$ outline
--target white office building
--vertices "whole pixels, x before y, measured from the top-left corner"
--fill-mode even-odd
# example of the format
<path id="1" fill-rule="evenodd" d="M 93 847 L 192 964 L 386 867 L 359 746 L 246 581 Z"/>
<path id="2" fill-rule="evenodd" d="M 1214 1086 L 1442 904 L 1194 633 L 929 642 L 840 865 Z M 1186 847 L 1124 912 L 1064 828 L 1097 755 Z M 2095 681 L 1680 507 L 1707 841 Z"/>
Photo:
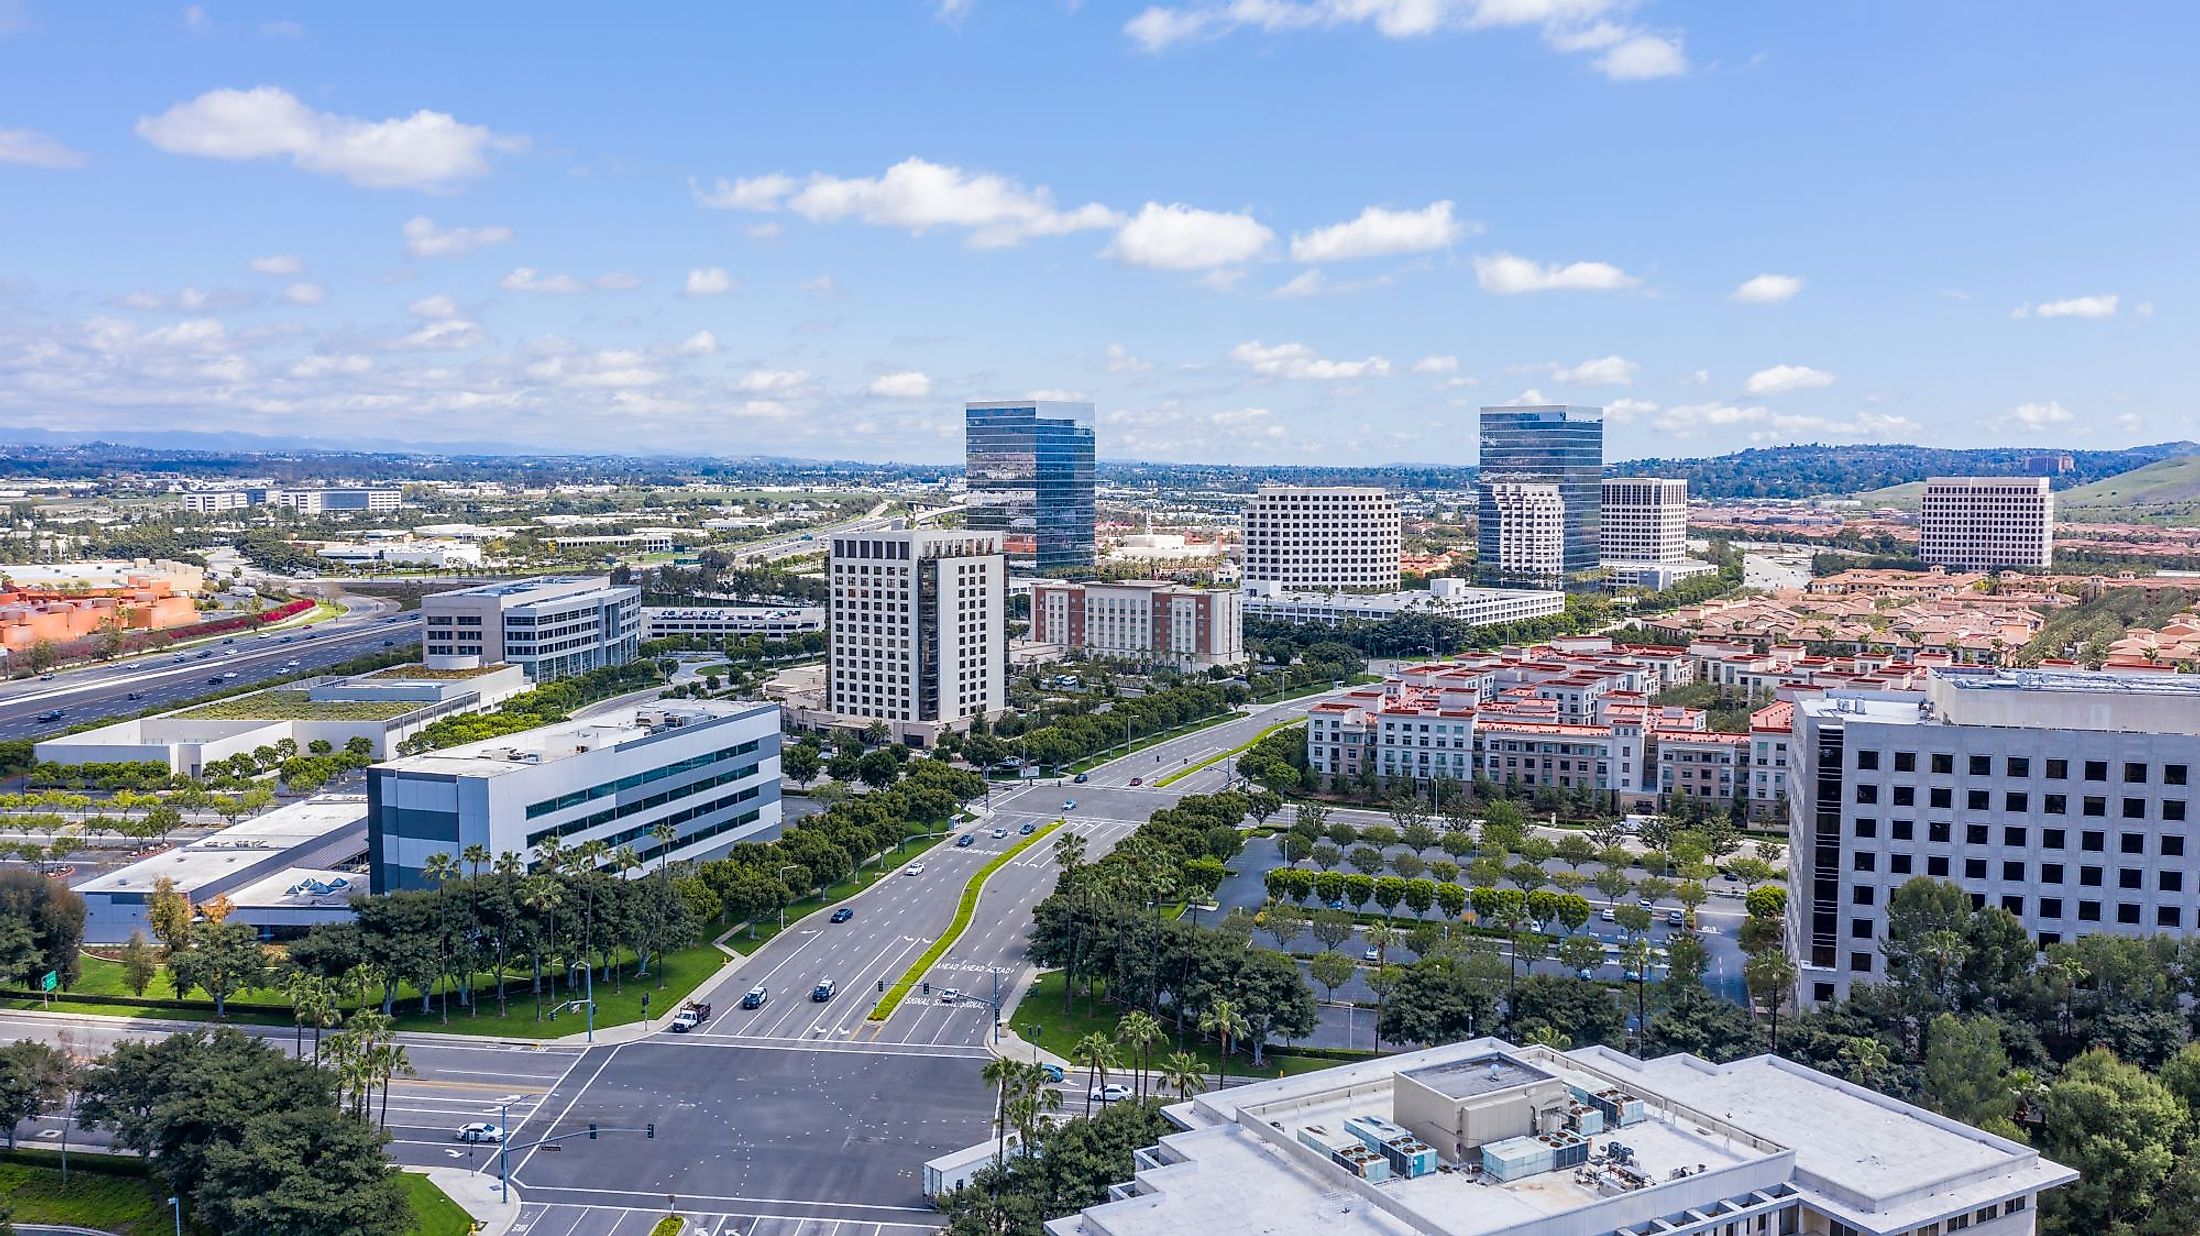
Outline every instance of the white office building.
<path id="1" fill-rule="evenodd" d="M 422 598 L 424 661 L 429 669 L 470 669 L 502 661 L 521 666 L 531 681 L 544 682 L 630 661 L 638 655 L 641 625 L 640 588 L 615 585 L 603 576 L 548 576 L 500 582 L 432 595 Z"/>
<path id="2" fill-rule="evenodd" d="M 292 938 L 319 924 L 348 921 L 354 915 L 349 898 L 367 889 L 362 860 L 367 849 L 367 802 L 363 796 L 328 794 L 296 802 L 100 875 L 74 887 L 85 901 L 84 943 L 95 945 L 124 944 L 135 931 L 151 940 L 150 905 L 159 882 L 165 878 L 194 906 L 224 898 L 233 906 L 227 921 L 254 926 L 266 938 Z"/>
<path id="3" fill-rule="evenodd" d="M 1448 618 L 1474 626 L 1500 625 L 1562 613 L 1566 596 L 1559 591 L 1476 587 L 1459 578 L 1433 578 L 1425 590 L 1360 593 L 1341 591 L 1295 591 L 1273 583 L 1253 583 L 1242 589 L 1242 607 L 1245 618 L 1337 627 L 1355 623 L 1375 623 L 1410 613 Z"/>
<path id="4" fill-rule="evenodd" d="M 2031 1236 L 2042 1194 L 2077 1180 L 2077 1173 L 2019 1144 L 1778 1057 L 1759 1056 L 1720 1065 L 1685 1053 L 1646 1061 L 1598 1046 L 1564 1052 L 1484 1038 L 1206 1093 L 1164 1109 L 1179 1131 L 1132 1155 L 1132 1179 L 1111 1187 L 1106 1201 L 1045 1225 L 1051 1236 L 1173 1236 L 1231 1233 L 1296 1236 L 1914 1236 L 1965 1230 L 1968 1236 Z"/>
<path id="5" fill-rule="evenodd" d="M 1686 480 L 1680 479 L 1617 477 L 1603 479 L 1600 525 L 1601 557 L 1605 562 L 1652 563 L 1679 561 L 1686 557 Z"/>
<path id="6" fill-rule="evenodd" d="M 432 854 L 460 856 L 469 845 L 481 844 L 492 854 L 515 853 L 534 865 L 540 844 L 553 837 L 569 851 L 591 840 L 632 849 L 644 864 L 714 857 L 780 823 L 780 717 L 776 705 L 697 700 L 653 701 L 616 714 L 564 721 L 524 732 L 389 761 L 368 769 L 368 836 L 374 892 L 426 886 L 422 872 Z M 676 834 L 668 844 L 653 836 L 658 825 L 671 825 Z"/>
<path id="7" fill-rule="evenodd" d="M 244 509 L 250 504 L 246 491 L 239 490 L 226 490 L 191 491 L 180 494 L 182 510 L 194 513 L 217 513 Z"/>
<path id="8" fill-rule="evenodd" d="M 1393 592 L 1400 586 L 1401 522 L 1393 495 L 1380 488 L 1342 487 L 1311 488 L 1263 486 L 1245 510 L 1243 521 L 1243 582 L 1273 584 L 1287 590 Z"/>
<path id="9" fill-rule="evenodd" d="M 642 639 L 681 637 L 710 640 L 736 639 L 754 636 L 775 640 L 826 629 L 826 609 L 822 606 L 700 606 L 670 607 L 644 606 L 642 613 Z"/>
<path id="10" fill-rule="evenodd" d="M 1087 656 L 1111 657 L 1191 671 L 1242 664 L 1246 658 L 1242 635 L 1242 601 L 1238 593 L 1190 587 L 1159 580 L 1112 583 L 1072 583 L 1041 579 L 1033 586 L 1030 637 L 1035 642 L 1058 645 Z"/>
<path id="11" fill-rule="evenodd" d="M 2200 678 L 2157 672 L 1935 671 L 1920 692 L 1836 692 L 1796 701 L 1789 755 L 1790 890 L 1787 927 L 1791 952 L 1802 968 L 1799 991 L 1806 1004 L 1847 996 L 1851 984 L 1885 977 L 1880 947 L 1891 892 L 1916 876 L 1952 881 L 1977 904 L 2008 909 L 2043 944 L 2093 932 L 2184 935 L 2200 928 L 2200 840 L 2194 833 L 2194 773 L 2200 769 Z"/>
<path id="12" fill-rule="evenodd" d="M 2046 568 L 2052 564 L 2054 503 L 2050 480 L 2044 477 L 1929 478 L 1921 501 L 1919 559 L 1926 564 L 1977 569 L 2000 567 Z"/>
<path id="13" fill-rule="evenodd" d="M 828 561 L 830 641 L 827 668 L 827 710 L 834 714 L 893 722 L 956 724 L 1006 708 L 1006 563 L 999 534 L 993 532 L 894 530 L 831 535 Z"/>
<path id="14" fill-rule="evenodd" d="M 1496 568 L 1503 578 L 1559 579 L 1564 576 L 1566 509 L 1559 487 L 1551 482 L 1485 482 L 1485 509 L 1493 512 L 1497 522 L 1494 543 L 1497 555 Z"/>
<path id="15" fill-rule="evenodd" d="M 305 515 L 383 513 L 398 511 L 402 505 L 402 488 L 353 488 L 331 487 L 292 488 L 254 487 L 239 489 L 188 492 L 182 495 L 183 509 L 197 513 L 213 513 L 266 505 L 294 510 Z"/>

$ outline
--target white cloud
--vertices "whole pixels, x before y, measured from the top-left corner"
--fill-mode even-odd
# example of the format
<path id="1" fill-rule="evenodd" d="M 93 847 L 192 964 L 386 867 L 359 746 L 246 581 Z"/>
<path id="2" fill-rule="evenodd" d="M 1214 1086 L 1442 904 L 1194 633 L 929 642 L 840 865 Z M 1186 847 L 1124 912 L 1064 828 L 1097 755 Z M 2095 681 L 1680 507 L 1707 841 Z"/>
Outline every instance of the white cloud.
<path id="1" fill-rule="evenodd" d="M 1474 258 L 1477 281 L 1483 290 L 1502 295 L 1555 290 L 1617 290 L 1637 286 L 1641 281 L 1618 267 L 1605 262 L 1579 261 L 1564 265 L 1542 264 L 1506 252 Z"/>
<path id="2" fill-rule="evenodd" d="M 935 18 L 951 23 L 960 21 L 972 7 L 974 0 L 936 0 L 934 7 Z"/>
<path id="3" fill-rule="evenodd" d="M 1084 392 L 1070 389 L 1050 388 L 1041 388 L 1025 392 L 1024 398 L 1036 401 L 1063 402 L 1087 402 L 1090 397 Z"/>
<path id="4" fill-rule="evenodd" d="M 709 355 L 714 354 L 720 349 L 714 334 L 708 330 L 699 330 L 683 341 L 675 350 L 678 354 L 692 356 Z"/>
<path id="5" fill-rule="evenodd" d="M 408 306 L 408 312 L 417 317 L 432 320 L 450 320 L 460 317 L 460 311 L 454 299 L 447 294 L 437 294 L 413 301 Z"/>
<path id="6" fill-rule="evenodd" d="M 1420 210 L 1394 210 L 1370 206 L 1354 219 L 1291 237 L 1290 254 L 1297 261 L 1314 263 L 1426 252 L 1444 248 L 1479 228 L 1453 218 L 1453 202 L 1442 199 Z"/>
<path id="7" fill-rule="evenodd" d="M 1260 256 L 1274 239 L 1273 231 L 1247 214 L 1208 211 L 1183 205 L 1149 202 L 1121 228 L 1105 252 L 1125 264 L 1159 270 L 1200 270 L 1239 264 Z"/>
<path id="8" fill-rule="evenodd" d="M 1689 436 L 1707 429 L 1716 429 L 1763 421 L 1769 418 L 1768 410 L 1760 406 L 1742 407 L 1720 403 L 1702 403 L 1676 406 L 1657 416 L 1653 422 L 1653 428 L 1678 436 Z"/>
<path id="9" fill-rule="evenodd" d="M 1784 302 L 1795 296 L 1803 286 L 1802 279 L 1795 276 L 1765 273 L 1750 278 L 1737 287 L 1730 295 L 1737 302 L 1753 304 L 1768 304 Z"/>
<path id="10" fill-rule="evenodd" d="M 1460 366 L 1456 356 L 1448 355 L 1430 355 L 1417 360 L 1411 368 L 1414 374 L 1445 375 L 1456 373 Z"/>
<path id="11" fill-rule="evenodd" d="M 56 170 L 67 170 L 83 166 L 87 160 L 84 154 L 43 133 L 34 130 L 0 128 L 0 164 L 17 164 Z"/>
<path id="12" fill-rule="evenodd" d="M 2058 402 L 2050 400 L 2019 404 L 1997 422 L 2001 427 L 2036 432 L 2071 423 L 2077 416 Z"/>
<path id="13" fill-rule="evenodd" d="M 1639 416 L 1647 415 L 1657 412 L 1660 405 L 1655 402 L 1630 398 L 1621 398 L 1605 405 L 1604 411 L 1606 422 L 1623 424 L 1630 423 Z"/>
<path id="14" fill-rule="evenodd" d="M 287 157 L 303 171 L 338 176 L 363 187 L 440 190 L 487 172 L 491 150 L 516 148 L 520 143 L 481 126 L 461 123 L 447 113 L 422 110 L 406 117 L 373 122 L 314 110 L 283 89 L 265 85 L 250 90 L 216 89 L 138 122 L 135 132 L 154 146 L 170 153 L 229 160 Z"/>
<path id="15" fill-rule="evenodd" d="M 631 290 L 640 287 L 644 281 L 641 276 L 630 272 L 614 271 L 600 275 L 591 280 L 592 286 L 598 289 L 617 291 Z"/>
<path id="16" fill-rule="evenodd" d="M 830 297 L 839 293 L 840 289 L 833 277 L 828 274 L 803 281 L 799 286 L 800 290 L 818 297 Z"/>
<path id="17" fill-rule="evenodd" d="M 2113 422 L 2117 429 L 2129 433 L 2138 431 L 2144 427 L 2144 418 L 2137 413 L 2123 413 L 2115 417 Z"/>
<path id="18" fill-rule="evenodd" d="M 1640 366 L 1615 354 L 1585 361 L 1572 366 L 1553 365 L 1551 375 L 1554 381 L 1578 386 L 1626 386 L 1631 384 L 1633 375 Z"/>
<path id="19" fill-rule="evenodd" d="M 1104 365 L 1109 372 L 1141 372 L 1151 368 L 1150 364 L 1133 354 L 1121 343 L 1110 343 L 1105 350 Z"/>
<path id="20" fill-rule="evenodd" d="M 723 267 L 695 268 L 687 273 L 683 295 L 695 297 L 724 294 L 734 290 L 735 282 Z"/>
<path id="21" fill-rule="evenodd" d="M 1593 61 L 1594 67 L 1612 81 L 1637 81 L 1685 75 L 1689 68 L 1679 38 L 1646 33 L 1636 33 L 1613 45 Z"/>
<path id="22" fill-rule="evenodd" d="M 1327 288 L 1327 279 L 1319 269 L 1309 269 L 1301 272 L 1274 290 L 1271 295 L 1276 298 L 1288 299 L 1318 295 Z"/>
<path id="23" fill-rule="evenodd" d="M 1773 395 L 1829 386 L 1836 381 L 1836 375 L 1809 367 L 1783 364 L 1763 369 L 1751 374 L 1744 384 L 1744 392 L 1754 396 Z"/>
<path id="24" fill-rule="evenodd" d="M 392 350 L 410 351 L 466 350 L 479 346 L 487 341 L 486 333 L 475 323 L 455 317 L 428 320 L 411 332 L 390 341 L 386 346 Z"/>
<path id="25" fill-rule="evenodd" d="M 587 283 L 570 275 L 543 275 L 533 268 L 521 267 L 515 269 L 499 281 L 498 287 L 506 292 L 562 295 L 580 293 L 587 290 Z"/>
<path id="26" fill-rule="evenodd" d="M 188 30 L 195 34 L 204 34 L 212 28 L 212 22 L 201 5 L 191 3 L 183 11 L 183 21 Z"/>
<path id="27" fill-rule="evenodd" d="M 920 399 L 928 396 L 932 389 L 932 380 L 922 371 L 903 371 L 887 374 L 873 380 L 868 388 L 870 394 L 881 397 L 899 399 Z"/>
<path id="28" fill-rule="evenodd" d="M 1882 438 L 1899 434 L 1915 434 L 1922 426 L 1906 417 L 1863 411 L 1846 421 L 1817 416 L 1776 413 L 1760 405 L 1740 406 L 1714 402 L 1676 406 L 1654 416 L 1651 427 L 1676 437 L 1690 437 L 1714 430 L 1727 436 L 1744 431 L 1751 442 L 1791 441 L 1801 438 Z"/>
<path id="29" fill-rule="evenodd" d="M 1391 363 L 1379 355 L 1356 361 L 1338 361 L 1322 358 L 1308 345 L 1297 342 L 1268 346 L 1256 340 L 1237 345 L 1230 353 L 1231 357 L 1262 375 L 1293 380 L 1341 380 L 1388 375 Z"/>
<path id="30" fill-rule="evenodd" d="M 1012 178 L 958 168 L 913 157 L 891 166 L 881 176 L 844 178 L 816 172 L 799 185 L 782 174 L 719 183 L 713 191 L 697 193 L 699 201 L 707 207 L 758 210 L 787 209 L 815 223 L 853 219 L 876 226 L 904 228 L 919 235 L 933 228 L 967 228 L 969 245 L 980 248 L 1012 246 L 1028 239 L 1120 225 L 1120 214 L 1096 203 L 1062 211 L 1046 187 L 1027 188 Z"/>
<path id="31" fill-rule="evenodd" d="M 326 289 L 324 285 L 308 281 L 299 281 L 289 285 L 282 294 L 284 301 L 297 305 L 318 305 L 326 298 Z"/>
<path id="32" fill-rule="evenodd" d="M 1273 415 L 1269 409 L 1254 407 L 1214 412 L 1205 418 L 1209 425 L 1227 431 L 1234 436 L 1255 436 L 1278 438 L 1285 436 L 1284 428 L 1273 421 Z"/>
<path id="33" fill-rule="evenodd" d="M 2045 318 L 2068 317 L 2095 319 L 2114 317 L 2118 312 L 2120 296 L 2112 293 L 2068 298 L 2042 303 L 2036 306 L 2021 305 L 2011 313 L 2013 317 L 2022 318 L 2033 316 Z"/>
<path id="34" fill-rule="evenodd" d="M 426 216 L 416 216 L 405 223 L 401 230 L 407 252 L 415 257 L 433 258 L 458 256 L 489 245 L 505 243 L 513 239 L 512 229 L 503 226 L 439 228 Z"/>
<path id="35" fill-rule="evenodd" d="M 255 273 L 272 276 L 284 277 L 297 275 L 304 270 L 304 261 L 295 255 L 270 255 L 254 258 L 248 264 L 249 269 Z"/>
<path id="36" fill-rule="evenodd" d="M 809 372 L 800 370 L 756 369 L 749 372 L 736 382 L 736 388 L 744 392 L 759 394 L 781 393 L 798 389 L 806 385 L 813 379 Z"/>
<path id="37" fill-rule="evenodd" d="M 309 356 L 293 364 L 289 371 L 290 376 L 303 379 L 311 379 L 332 376 L 355 376 L 369 372 L 373 366 L 371 359 L 363 355 L 351 354 Z"/>

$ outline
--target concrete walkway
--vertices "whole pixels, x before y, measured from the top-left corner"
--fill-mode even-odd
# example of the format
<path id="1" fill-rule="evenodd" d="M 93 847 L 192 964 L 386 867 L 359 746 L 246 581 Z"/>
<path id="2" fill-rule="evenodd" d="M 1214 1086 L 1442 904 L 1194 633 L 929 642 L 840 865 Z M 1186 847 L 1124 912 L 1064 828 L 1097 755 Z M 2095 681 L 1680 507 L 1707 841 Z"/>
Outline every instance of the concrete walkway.
<path id="1" fill-rule="evenodd" d="M 431 1167 L 425 1169 L 407 1168 L 424 1174 L 450 1198 L 482 1225 L 479 1230 L 487 1236 L 504 1236 L 518 1219 L 524 1200 L 515 1186 L 508 1202 L 504 1197 L 497 1176 L 493 1170 L 473 1172 L 453 1167 Z"/>

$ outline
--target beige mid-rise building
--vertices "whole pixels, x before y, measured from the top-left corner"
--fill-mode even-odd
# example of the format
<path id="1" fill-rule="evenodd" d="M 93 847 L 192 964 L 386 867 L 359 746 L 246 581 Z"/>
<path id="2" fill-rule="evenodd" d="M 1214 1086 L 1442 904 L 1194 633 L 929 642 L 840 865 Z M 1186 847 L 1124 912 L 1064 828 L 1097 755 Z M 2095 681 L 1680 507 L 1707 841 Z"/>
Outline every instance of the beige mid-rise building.
<path id="1" fill-rule="evenodd" d="M 1313 488 L 1263 486 L 1244 512 L 1244 580 L 1247 584 L 1272 583 L 1294 590 L 1396 591 L 1400 585 L 1401 521 L 1396 501 L 1385 489 L 1366 487 L 1329 487 Z"/>
<path id="2" fill-rule="evenodd" d="M 1921 501 L 1919 557 L 1926 564 L 1973 568 L 2008 567 L 2046 568 L 2052 563 L 2054 504 L 2050 481 L 2044 477 L 1930 478 Z"/>

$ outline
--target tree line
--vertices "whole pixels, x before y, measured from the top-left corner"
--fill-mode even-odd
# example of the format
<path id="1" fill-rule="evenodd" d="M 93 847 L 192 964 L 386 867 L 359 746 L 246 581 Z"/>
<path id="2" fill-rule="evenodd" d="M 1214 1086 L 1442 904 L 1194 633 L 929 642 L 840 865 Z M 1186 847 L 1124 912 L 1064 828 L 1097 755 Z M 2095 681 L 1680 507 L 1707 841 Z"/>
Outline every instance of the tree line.
<path id="1" fill-rule="evenodd" d="M 663 680 L 663 672 L 655 660 L 641 659 L 619 665 L 604 667 L 546 683 L 508 698 L 491 711 L 441 717 L 399 744 L 399 754 L 415 754 L 498 737 L 565 720 L 573 710 L 594 702 L 653 685 Z"/>

